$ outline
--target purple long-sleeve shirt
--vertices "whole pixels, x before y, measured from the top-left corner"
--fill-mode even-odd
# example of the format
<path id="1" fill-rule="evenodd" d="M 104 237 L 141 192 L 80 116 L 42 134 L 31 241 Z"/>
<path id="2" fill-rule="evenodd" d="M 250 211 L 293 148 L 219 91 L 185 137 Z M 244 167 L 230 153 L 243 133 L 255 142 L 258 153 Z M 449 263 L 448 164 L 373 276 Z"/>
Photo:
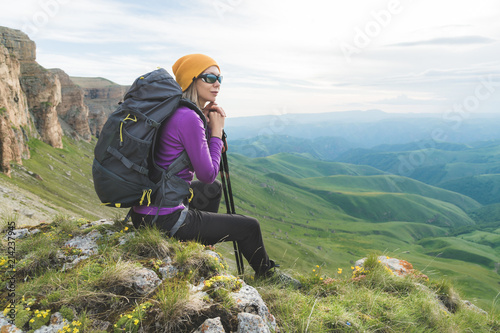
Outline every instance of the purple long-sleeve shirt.
<path id="1" fill-rule="evenodd" d="M 159 134 L 159 141 L 156 148 L 155 156 L 157 164 L 161 167 L 165 169 L 186 149 L 193 168 L 187 168 L 179 172 L 178 176 L 190 183 L 193 179 L 193 175 L 196 174 L 197 179 L 205 183 L 212 183 L 216 178 L 219 172 L 221 153 L 223 145 L 222 140 L 216 137 L 212 137 L 207 141 L 203 122 L 196 112 L 187 107 L 181 106 L 167 122 L 162 125 Z M 140 214 L 150 215 L 157 213 L 158 208 L 153 206 L 135 206 L 134 211 Z M 166 215 L 185 207 L 181 205 L 176 207 L 167 207 L 159 208 L 158 215 Z"/>

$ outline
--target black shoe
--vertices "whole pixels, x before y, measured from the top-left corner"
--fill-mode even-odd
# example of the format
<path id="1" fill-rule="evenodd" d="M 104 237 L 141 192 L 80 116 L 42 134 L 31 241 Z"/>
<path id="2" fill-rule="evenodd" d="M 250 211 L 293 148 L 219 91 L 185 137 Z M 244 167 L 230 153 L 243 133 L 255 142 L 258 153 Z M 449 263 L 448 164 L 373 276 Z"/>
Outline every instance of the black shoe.
<path id="1" fill-rule="evenodd" d="M 284 273 L 276 268 L 281 267 L 272 260 L 270 260 L 270 268 L 266 269 L 268 270 L 262 274 L 258 275 L 256 274 L 255 279 L 266 279 L 270 281 L 280 285 L 294 287 L 292 288 L 298 289 L 302 287 L 301 283 L 296 279 Z"/>
<path id="2" fill-rule="evenodd" d="M 255 279 L 263 279 L 271 277 L 274 273 L 275 268 L 280 267 L 278 264 L 276 264 L 274 260 L 269 260 L 269 266 L 264 268 L 264 270 L 258 271 L 256 271 L 255 275 Z"/>

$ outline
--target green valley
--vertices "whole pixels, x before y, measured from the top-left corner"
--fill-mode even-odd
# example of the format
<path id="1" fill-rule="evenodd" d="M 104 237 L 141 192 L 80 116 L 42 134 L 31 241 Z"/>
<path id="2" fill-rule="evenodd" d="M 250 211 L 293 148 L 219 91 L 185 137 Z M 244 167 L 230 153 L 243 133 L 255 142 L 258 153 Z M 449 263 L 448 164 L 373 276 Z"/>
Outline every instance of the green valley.
<path id="1" fill-rule="evenodd" d="M 382 254 L 409 261 L 419 270 L 433 279 L 446 278 L 454 282 L 464 296 L 485 309 L 498 308 L 500 250 L 498 246 L 500 235 L 499 219 L 488 220 L 496 210 L 485 210 L 485 206 L 465 195 L 426 184 L 413 179 L 389 174 L 370 166 L 316 160 L 295 154 L 280 154 L 259 158 L 251 158 L 229 152 L 230 176 L 237 212 L 259 218 L 268 252 L 280 263 L 283 270 L 296 274 L 306 275 L 317 265 L 321 265 L 324 273 L 334 276 L 340 267 L 347 275 L 355 261 L 371 253 Z M 0 184 L 19 187 L 35 194 L 42 200 L 62 212 L 89 218 L 125 216 L 127 209 L 113 209 L 101 206 L 93 190 L 91 168 L 93 144 L 65 139 L 65 149 L 55 149 L 36 140 L 30 140 L 31 160 L 25 160 L 23 166 L 13 166 L 13 177 L 0 176 Z M 230 260 L 231 245 L 222 243 L 218 248 Z M 220 211 L 226 211 L 222 203 Z M 6 193 L 3 198 L 10 199 Z"/>

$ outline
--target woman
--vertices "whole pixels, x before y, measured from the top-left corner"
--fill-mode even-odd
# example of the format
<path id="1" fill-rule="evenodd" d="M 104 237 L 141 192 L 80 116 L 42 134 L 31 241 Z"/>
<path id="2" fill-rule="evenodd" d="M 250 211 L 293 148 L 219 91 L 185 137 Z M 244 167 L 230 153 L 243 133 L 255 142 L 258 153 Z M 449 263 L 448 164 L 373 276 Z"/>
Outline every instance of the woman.
<path id="1" fill-rule="evenodd" d="M 179 59 L 172 67 L 175 77 L 183 92 L 183 97 L 193 102 L 204 114 L 208 123 L 207 134 L 202 120 L 195 111 L 182 105 L 167 122 L 162 125 L 159 141 L 155 154 L 158 165 L 166 169 L 185 149 L 193 167 L 181 171 L 177 175 L 191 184 L 195 195 L 189 206 L 185 220 L 174 236 L 180 241 L 195 240 L 207 245 L 213 245 L 222 241 L 236 241 L 240 251 L 255 271 L 257 277 L 269 276 L 273 274 L 274 262 L 269 259 L 264 246 L 259 223 L 255 218 L 233 214 L 217 214 L 221 197 L 222 188 L 220 182 L 216 180 L 219 170 L 223 143 L 222 139 L 225 115 L 224 110 L 215 102 L 221 87 L 222 78 L 219 66 L 212 58 L 201 54 L 190 54 Z M 170 231 L 177 221 L 185 206 L 181 205 L 176 207 L 137 206 L 133 208 L 132 220 L 136 228 L 150 223 L 158 213 L 155 225 L 166 232 Z M 199 181 L 192 181 L 194 172 Z"/>

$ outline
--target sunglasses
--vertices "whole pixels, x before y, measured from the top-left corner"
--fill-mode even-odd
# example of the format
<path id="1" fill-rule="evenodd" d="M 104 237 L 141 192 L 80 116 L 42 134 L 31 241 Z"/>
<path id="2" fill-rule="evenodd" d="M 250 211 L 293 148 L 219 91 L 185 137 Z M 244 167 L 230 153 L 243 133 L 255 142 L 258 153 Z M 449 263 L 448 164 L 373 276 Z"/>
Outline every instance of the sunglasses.
<path id="1" fill-rule="evenodd" d="M 205 82 L 211 84 L 215 83 L 217 80 L 221 85 L 223 77 L 224 76 L 212 74 L 202 74 L 197 77 L 193 79 L 202 79 L 204 83 Z"/>

